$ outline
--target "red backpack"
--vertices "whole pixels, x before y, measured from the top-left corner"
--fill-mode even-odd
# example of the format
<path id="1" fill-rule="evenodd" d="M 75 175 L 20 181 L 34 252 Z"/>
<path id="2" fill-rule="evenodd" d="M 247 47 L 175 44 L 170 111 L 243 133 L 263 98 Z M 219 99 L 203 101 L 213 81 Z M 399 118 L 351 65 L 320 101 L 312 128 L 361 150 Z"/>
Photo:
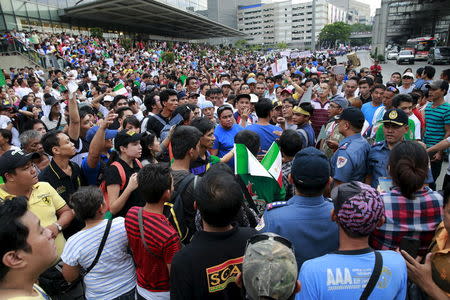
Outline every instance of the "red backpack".
<path id="1" fill-rule="evenodd" d="M 115 166 L 117 169 L 119 173 L 121 180 L 120 190 L 123 190 L 125 187 L 126 179 L 126 175 L 125 171 L 123 167 L 118 161 L 111 162 L 111 166 Z M 108 209 L 108 214 L 109 212 L 109 208 L 110 204 L 107 191 L 106 181 L 104 180 L 100 183 L 100 188 L 103 194 L 103 197 Z M 141 168 L 143 167 L 141 163 L 138 159 L 135 159 L 136 164 Z"/>

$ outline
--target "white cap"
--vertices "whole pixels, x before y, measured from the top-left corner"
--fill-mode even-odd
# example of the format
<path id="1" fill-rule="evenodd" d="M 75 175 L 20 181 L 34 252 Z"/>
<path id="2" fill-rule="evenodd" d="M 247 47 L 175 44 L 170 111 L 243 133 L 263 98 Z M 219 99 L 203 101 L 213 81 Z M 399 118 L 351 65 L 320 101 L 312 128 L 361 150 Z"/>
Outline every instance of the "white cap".
<path id="1" fill-rule="evenodd" d="M 414 75 L 412 72 L 407 72 L 403 74 L 402 77 L 402 79 L 405 75 L 406 76 L 410 77 L 414 79 L 415 76 Z"/>
<path id="2" fill-rule="evenodd" d="M 112 102 L 114 99 L 115 98 L 110 95 L 106 95 L 105 97 L 104 95 L 103 101 L 107 101 Z"/>

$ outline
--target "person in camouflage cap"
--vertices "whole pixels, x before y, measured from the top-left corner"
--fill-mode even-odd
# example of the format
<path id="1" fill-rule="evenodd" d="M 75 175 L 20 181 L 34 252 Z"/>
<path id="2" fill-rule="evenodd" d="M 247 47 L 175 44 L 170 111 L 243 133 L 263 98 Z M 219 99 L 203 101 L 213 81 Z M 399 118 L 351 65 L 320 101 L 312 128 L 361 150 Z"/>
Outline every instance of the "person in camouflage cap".
<path id="1" fill-rule="evenodd" d="M 300 284 L 297 280 L 298 272 L 297 265 L 292 245 L 290 241 L 274 233 L 266 233 L 256 235 L 248 240 L 242 268 L 242 279 L 244 291 L 249 299 L 256 300 L 267 297 L 271 299 L 281 300 L 294 299 L 295 294 L 300 290 Z"/>

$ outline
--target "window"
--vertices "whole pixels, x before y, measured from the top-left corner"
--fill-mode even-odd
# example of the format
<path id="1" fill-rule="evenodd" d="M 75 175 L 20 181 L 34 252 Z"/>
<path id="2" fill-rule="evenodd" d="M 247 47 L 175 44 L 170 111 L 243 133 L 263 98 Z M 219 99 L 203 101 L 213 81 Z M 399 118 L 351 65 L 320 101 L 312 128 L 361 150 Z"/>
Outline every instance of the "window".
<path id="1" fill-rule="evenodd" d="M 29 17 L 37 18 L 41 17 L 39 15 L 38 9 L 38 5 L 35 3 L 26 3 L 26 8 Z"/>
<path id="2" fill-rule="evenodd" d="M 18 1 L 13 1 L 13 8 L 16 15 L 21 16 L 27 16 L 26 8 L 25 3 L 26 2 Z"/>
<path id="3" fill-rule="evenodd" d="M 8 14 L 13 14 L 14 12 L 11 2 L 11 0 L 0 0 L 0 3 L 2 7 L 3 13 Z"/>

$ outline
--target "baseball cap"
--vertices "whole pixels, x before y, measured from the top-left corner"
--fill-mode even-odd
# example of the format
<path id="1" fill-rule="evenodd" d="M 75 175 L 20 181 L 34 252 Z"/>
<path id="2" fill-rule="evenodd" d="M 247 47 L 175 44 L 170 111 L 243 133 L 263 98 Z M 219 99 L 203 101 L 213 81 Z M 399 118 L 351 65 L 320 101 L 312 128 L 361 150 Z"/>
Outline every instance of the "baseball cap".
<path id="1" fill-rule="evenodd" d="M 247 77 L 250 78 L 256 77 L 255 73 L 249 73 Z"/>
<path id="2" fill-rule="evenodd" d="M 247 84 L 256 84 L 257 83 L 256 79 L 252 77 L 253 78 L 248 78 L 247 80 Z"/>
<path id="3" fill-rule="evenodd" d="M 282 101 L 277 101 L 273 103 L 273 107 L 275 108 L 282 107 L 282 103 L 283 105 Z"/>
<path id="4" fill-rule="evenodd" d="M 331 192 L 331 198 L 333 199 L 334 207 L 334 213 L 337 217 L 339 225 L 347 232 L 358 234 L 362 236 L 366 236 L 373 232 L 376 228 L 379 220 L 383 217 L 385 212 L 383 200 L 378 191 L 369 185 L 355 181 L 342 184 L 334 188 Z"/>
<path id="5" fill-rule="evenodd" d="M 291 243 L 286 239 L 274 233 L 265 233 L 256 235 L 249 239 L 247 245 L 242 266 L 242 279 L 249 299 L 255 300 L 261 297 L 268 297 L 272 299 L 284 300 L 289 298 L 293 293 L 295 288 L 298 272 L 297 264 Z"/>
<path id="6" fill-rule="evenodd" d="M 214 107 L 213 103 L 211 101 L 207 100 L 205 102 L 204 100 L 201 104 L 200 102 L 200 109 L 203 110 L 203 109 L 210 108 Z"/>
<path id="7" fill-rule="evenodd" d="M 404 111 L 400 109 L 396 108 L 398 109 L 393 109 L 386 111 L 383 117 L 382 123 L 392 123 L 401 126 L 408 125 L 408 117 Z"/>
<path id="8" fill-rule="evenodd" d="M 285 92 L 290 93 L 288 94 L 292 95 L 292 91 L 289 89 L 286 88 L 282 90 L 280 94 L 284 93 Z"/>
<path id="9" fill-rule="evenodd" d="M 291 175 L 294 180 L 305 185 L 322 185 L 326 183 L 329 179 L 330 175 L 330 165 L 328 160 L 324 153 L 317 149 L 313 147 L 307 147 L 296 154 L 293 161 L 291 169 Z"/>
<path id="10" fill-rule="evenodd" d="M 110 95 L 106 95 L 105 97 L 104 95 L 103 101 L 106 102 L 112 102 L 114 99 L 114 97 Z"/>
<path id="11" fill-rule="evenodd" d="M 228 81 L 223 81 L 221 84 L 222 88 L 224 86 L 231 86 L 230 82 Z"/>
<path id="12" fill-rule="evenodd" d="M 362 129 L 365 119 L 363 114 L 360 109 L 353 107 L 349 107 L 343 111 L 341 115 L 336 116 L 336 119 L 349 121 L 351 125 L 359 129 Z"/>
<path id="13" fill-rule="evenodd" d="M 97 132 L 99 128 L 99 126 L 93 126 L 87 131 L 86 136 L 86 141 L 90 143 Z M 105 140 L 114 139 L 117 135 L 117 130 L 113 130 L 107 129 L 105 131 Z"/>
<path id="14" fill-rule="evenodd" d="M 142 138 L 143 134 L 141 133 L 136 133 L 135 131 L 124 129 L 117 133 L 117 134 L 114 141 L 114 148 L 118 150 L 120 146 L 125 146 L 129 144 L 130 143 L 138 141 Z"/>
<path id="15" fill-rule="evenodd" d="M 250 103 L 257 103 L 259 101 L 259 97 L 258 96 L 254 94 L 250 94 Z"/>
<path id="16" fill-rule="evenodd" d="M 49 97 L 45 100 L 45 104 L 51 106 L 55 105 L 56 104 L 60 102 L 54 97 L 52 96 L 50 97 Z"/>
<path id="17" fill-rule="evenodd" d="M 199 94 L 194 92 L 190 92 L 188 96 L 189 98 L 193 97 L 197 97 L 197 98 L 201 95 Z"/>
<path id="18" fill-rule="evenodd" d="M 180 99 L 187 96 L 186 92 L 184 91 L 180 91 L 179 93 L 178 91 L 177 97 L 178 95 L 178 99 Z"/>
<path id="19" fill-rule="evenodd" d="M 425 87 L 432 90 L 440 89 L 448 91 L 449 89 L 449 83 L 443 80 L 436 80 L 431 83 L 426 84 Z"/>
<path id="20" fill-rule="evenodd" d="M 330 102 L 335 103 L 345 110 L 346 109 L 347 109 L 349 104 L 347 98 L 346 100 L 343 96 L 337 95 L 332 98 L 331 98 Z"/>
<path id="21" fill-rule="evenodd" d="M 402 77 L 402 78 L 407 77 L 413 78 L 413 80 L 415 76 L 414 75 L 412 72 L 407 72 L 403 74 Z"/>
<path id="22" fill-rule="evenodd" d="M 17 149 L 15 150 L 10 150 L 6 152 L 1 156 L 0 157 L 0 176 L 4 176 L 5 173 L 9 171 L 13 170 L 26 164 L 32 159 L 35 159 L 40 158 L 41 155 L 39 153 L 35 152 L 27 154 L 22 151 L 23 150 Z"/>

